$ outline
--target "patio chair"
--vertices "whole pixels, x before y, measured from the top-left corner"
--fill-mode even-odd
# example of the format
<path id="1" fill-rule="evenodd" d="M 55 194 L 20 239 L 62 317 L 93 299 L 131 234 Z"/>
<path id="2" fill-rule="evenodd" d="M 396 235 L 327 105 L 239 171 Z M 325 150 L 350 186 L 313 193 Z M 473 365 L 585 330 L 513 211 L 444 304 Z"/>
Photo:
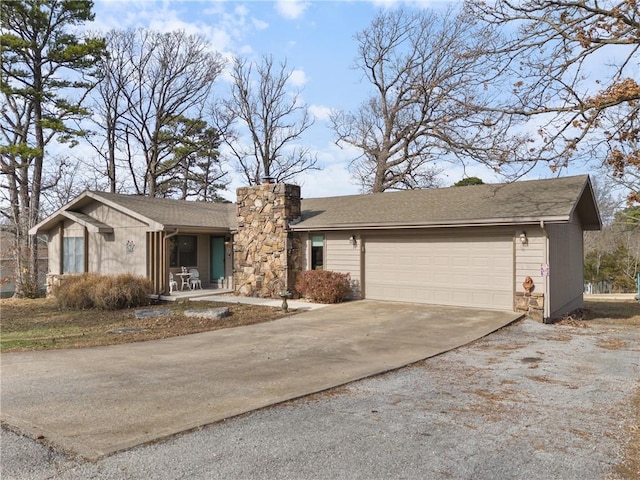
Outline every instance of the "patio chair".
<path id="1" fill-rule="evenodd" d="M 178 289 L 178 285 L 176 279 L 175 281 L 174 276 L 172 272 L 169 272 L 169 281 L 170 293 Z"/>
<path id="2" fill-rule="evenodd" d="M 197 285 L 201 290 L 202 288 L 202 283 L 200 279 L 198 270 L 196 269 L 191 269 L 189 270 L 190 276 L 190 289 L 195 289 Z"/>

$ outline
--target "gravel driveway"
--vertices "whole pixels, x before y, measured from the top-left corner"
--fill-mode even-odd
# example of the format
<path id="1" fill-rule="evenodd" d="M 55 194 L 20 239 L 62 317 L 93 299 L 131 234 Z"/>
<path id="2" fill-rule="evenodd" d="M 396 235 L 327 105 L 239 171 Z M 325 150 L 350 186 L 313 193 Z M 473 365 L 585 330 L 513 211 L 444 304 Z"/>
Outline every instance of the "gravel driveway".
<path id="1" fill-rule="evenodd" d="M 617 479 L 616 466 L 621 463 L 635 417 L 630 401 L 640 382 L 640 333 L 637 328 L 592 324 L 588 328 L 540 324 L 527 319 L 470 345 L 399 370 L 245 415 L 178 436 L 164 442 L 136 448 L 92 463 L 66 457 L 9 431 L 2 430 L 2 479 L 288 479 L 479 479 L 483 478 L 570 479 Z"/>

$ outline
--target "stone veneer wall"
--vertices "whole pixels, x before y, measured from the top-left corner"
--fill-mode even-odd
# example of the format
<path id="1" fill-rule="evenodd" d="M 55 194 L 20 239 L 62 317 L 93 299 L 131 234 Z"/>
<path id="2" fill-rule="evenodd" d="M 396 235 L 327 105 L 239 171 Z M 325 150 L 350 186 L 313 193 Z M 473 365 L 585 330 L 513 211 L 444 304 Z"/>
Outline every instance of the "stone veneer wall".
<path id="1" fill-rule="evenodd" d="M 515 311 L 525 313 L 532 319 L 540 322 L 544 321 L 544 293 L 532 293 L 528 294 L 523 292 L 515 292 Z"/>
<path id="2" fill-rule="evenodd" d="M 301 268 L 301 240 L 288 231 L 289 222 L 301 216 L 300 187 L 296 185 L 280 184 L 264 184 L 258 186 L 237 188 L 237 199 L 238 231 L 234 238 L 234 279 L 235 293 L 244 296 L 277 298 L 285 290 L 293 292 L 296 272 Z"/>

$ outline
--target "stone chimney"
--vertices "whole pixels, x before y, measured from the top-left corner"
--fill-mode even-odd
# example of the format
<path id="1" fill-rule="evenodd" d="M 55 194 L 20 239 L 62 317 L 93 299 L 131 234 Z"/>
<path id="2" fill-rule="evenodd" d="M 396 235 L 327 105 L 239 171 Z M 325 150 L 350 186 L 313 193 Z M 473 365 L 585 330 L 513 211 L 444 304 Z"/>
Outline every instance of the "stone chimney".
<path id="1" fill-rule="evenodd" d="M 289 232 L 289 223 L 301 216 L 300 187 L 296 185 L 266 183 L 257 186 L 237 188 L 237 208 L 238 230 L 234 238 L 234 279 L 235 293 L 244 296 L 279 298 L 282 291 L 292 291 L 295 284 L 295 276 L 301 265 L 301 241 Z"/>

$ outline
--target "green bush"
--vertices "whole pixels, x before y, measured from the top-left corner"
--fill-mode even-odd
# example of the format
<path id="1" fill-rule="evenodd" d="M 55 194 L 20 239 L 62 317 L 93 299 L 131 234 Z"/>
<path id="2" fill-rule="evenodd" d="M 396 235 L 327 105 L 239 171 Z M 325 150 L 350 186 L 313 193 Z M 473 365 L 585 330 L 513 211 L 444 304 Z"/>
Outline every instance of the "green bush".
<path id="1" fill-rule="evenodd" d="M 314 302 L 321 303 L 338 303 L 347 299 L 351 293 L 351 280 L 349 274 L 322 270 L 310 270 L 310 271 L 299 272 L 295 287 L 298 293 Z"/>
<path id="2" fill-rule="evenodd" d="M 140 306 L 149 304 L 150 300 L 149 295 L 152 290 L 152 285 L 147 279 L 129 274 L 107 275 L 84 274 L 65 277 L 61 284 L 54 288 L 53 293 L 60 308 L 71 310 L 95 309 L 104 310 L 115 310 Z"/>

